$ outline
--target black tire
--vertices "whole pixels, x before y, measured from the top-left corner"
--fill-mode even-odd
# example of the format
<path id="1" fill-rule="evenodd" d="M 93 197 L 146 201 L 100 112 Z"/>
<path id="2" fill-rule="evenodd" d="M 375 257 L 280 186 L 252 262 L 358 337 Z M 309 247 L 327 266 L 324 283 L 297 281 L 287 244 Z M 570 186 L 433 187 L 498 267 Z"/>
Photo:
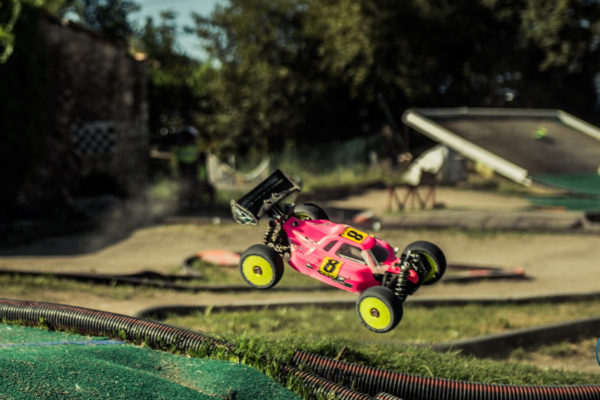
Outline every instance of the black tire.
<path id="1" fill-rule="evenodd" d="M 320 219 L 329 220 L 329 218 L 325 211 L 320 207 L 314 204 L 310 203 L 306 203 L 295 206 L 294 212 L 294 216 L 302 220 L 315 220 Z"/>
<path id="2" fill-rule="evenodd" d="M 422 284 L 425 285 L 430 285 L 435 283 L 442 278 L 446 270 L 446 259 L 444 254 L 440 248 L 431 242 L 425 241 L 418 241 L 410 244 L 404 249 L 403 254 L 410 250 L 411 252 L 416 253 L 422 256 L 423 260 L 430 268 L 430 272 L 425 278 Z"/>
<path id="3" fill-rule="evenodd" d="M 356 311 L 360 320 L 365 327 L 370 330 L 377 333 L 384 333 L 393 329 L 400 321 L 403 315 L 403 304 L 394 294 L 390 288 L 379 286 L 373 286 L 362 293 L 359 297 L 356 304 Z"/>
<path id="4" fill-rule="evenodd" d="M 275 250 L 268 246 L 261 244 L 250 246 L 241 256 L 239 266 L 240 273 L 242 277 L 251 287 L 262 290 L 269 289 L 276 285 L 280 280 L 284 272 L 284 267 L 282 258 Z"/>

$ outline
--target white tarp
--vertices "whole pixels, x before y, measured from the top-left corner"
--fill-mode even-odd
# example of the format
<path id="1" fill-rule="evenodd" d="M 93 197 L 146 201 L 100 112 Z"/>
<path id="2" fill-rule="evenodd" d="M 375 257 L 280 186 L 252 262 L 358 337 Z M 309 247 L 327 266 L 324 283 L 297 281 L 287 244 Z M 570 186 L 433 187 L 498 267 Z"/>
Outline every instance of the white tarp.
<path id="1" fill-rule="evenodd" d="M 410 164 L 407 171 L 403 174 L 402 178 L 405 183 L 415 187 L 420 184 L 422 173 L 425 172 L 435 174 L 439 173 L 447 160 L 449 152 L 448 148 L 442 145 L 438 145 L 422 154 Z"/>

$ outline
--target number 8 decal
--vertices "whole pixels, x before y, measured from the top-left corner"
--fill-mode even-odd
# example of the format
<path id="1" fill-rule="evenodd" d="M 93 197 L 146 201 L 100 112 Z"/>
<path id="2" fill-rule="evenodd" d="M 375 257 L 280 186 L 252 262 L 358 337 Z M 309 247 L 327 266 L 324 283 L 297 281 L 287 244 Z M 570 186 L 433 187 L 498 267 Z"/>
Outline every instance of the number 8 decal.
<path id="1" fill-rule="evenodd" d="M 357 230 L 350 227 L 347 227 L 341 235 L 343 237 L 357 243 L 362 243 L 362 241 L 369 235 L 365 233 Z"/>
<path id="2" fill-rule="evenodd" d="M 329 257 L 324 257 L 323 261 L 319 270 L 320 273 L 334 279 L 337 278 L 340 268 L 343 263 L 339 260 L 334 259 Z"/>

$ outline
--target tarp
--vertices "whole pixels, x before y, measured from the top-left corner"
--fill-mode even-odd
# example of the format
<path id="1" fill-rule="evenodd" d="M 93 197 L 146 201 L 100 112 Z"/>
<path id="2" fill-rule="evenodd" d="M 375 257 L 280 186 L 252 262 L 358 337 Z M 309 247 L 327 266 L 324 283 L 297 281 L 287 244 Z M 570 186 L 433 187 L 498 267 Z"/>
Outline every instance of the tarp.
<path id="1" fill-rule="evenodd" d="M 544 175 L 534 175 L 533 177 L 535 181 L 551 186 L 576 193 L 600 196 L 600 175 L 596 174 L 572 174 L 550 175 L 546 174 Z M 600 163 L 600 153 L 598 156 Z"/>
<path id="2" fill-rule="evenodd" d="M 420 155 L 419 157 L 410 164 L 407 171 L 402 177 L 403 181 L 408 184 L 414 186 L 419 185 L 423 171 L 433 174 L 437 174 L 442 168 L 448 156 L 449 151 L 447 147 L 438 145 Z"/>
<path id="3" fill-rule="evenodd" d="M 542 206 L 561 207 L 572 210 L 593 211 L 600 210 L 600 175 L 594 174 L 567 174 L 563 175 L 533 175 L 534 181 L 557 188 L 565 190 L 571 194 L 560 196 L 530 196 L 529 199 L 534 205 Z"/>
<path id="4" fill-rule="evenodd" d="M 33 398 L 112 399 L 200 399 L 204 400 L 229 399 L 299 399 L 294 394 L 263 374 L 252 368 L 232 362 L 185 357 L 111 340 L 105 337 L 92 337 L 25 327 L 0 324 L 0 397 L 15 399 Z"/>

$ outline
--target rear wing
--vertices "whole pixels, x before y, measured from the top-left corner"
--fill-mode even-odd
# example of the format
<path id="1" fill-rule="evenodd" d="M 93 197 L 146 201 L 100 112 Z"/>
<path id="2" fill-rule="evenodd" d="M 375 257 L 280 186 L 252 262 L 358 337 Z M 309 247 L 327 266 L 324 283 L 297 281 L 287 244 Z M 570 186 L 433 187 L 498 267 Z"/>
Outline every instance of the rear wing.
<path id="1" fill-rule="evenodd" d="M 259 219 L 264 216 L 267 211 L 285 198 L 301 190 L 298 184 L 281 171 L 277 169 L 267 178 L 245 195 L 236 201 L 232 199 L 230 204 L 233 218 L 237 223 L 245 225 L 247 224 L 256 225 Z"/>

